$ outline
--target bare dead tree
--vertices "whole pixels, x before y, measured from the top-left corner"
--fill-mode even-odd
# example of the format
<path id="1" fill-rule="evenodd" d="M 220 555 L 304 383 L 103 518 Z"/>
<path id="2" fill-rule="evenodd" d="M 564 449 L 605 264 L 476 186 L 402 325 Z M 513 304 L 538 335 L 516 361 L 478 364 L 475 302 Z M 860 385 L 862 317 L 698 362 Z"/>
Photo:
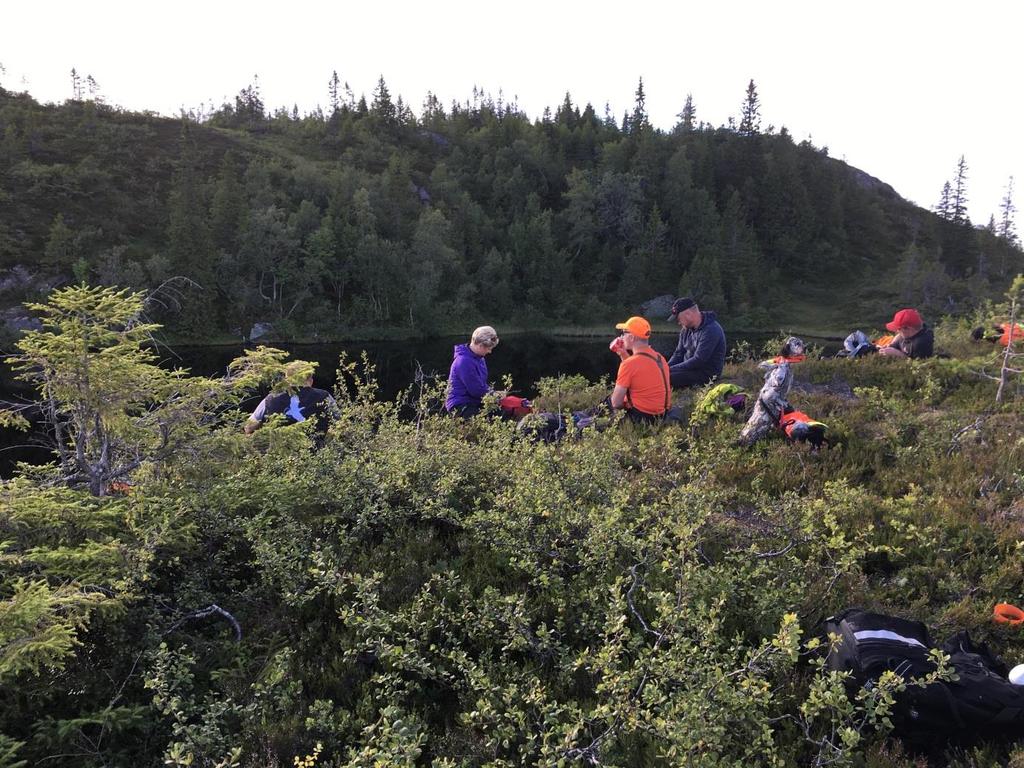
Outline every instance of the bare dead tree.
<path id="1" fill-rule="evenodd" d="M 1014 352 L 1014 335 L 1017 301 L 1015 297 L 1011 301 L 1007 343 L 1003 353 L 998 386 L 995 400 L 997 404 L 1001 404 L 1008 377 L 1012 374 L 1020 375 L 1021 371 L 1011 365 L 1019 355 Z"/>

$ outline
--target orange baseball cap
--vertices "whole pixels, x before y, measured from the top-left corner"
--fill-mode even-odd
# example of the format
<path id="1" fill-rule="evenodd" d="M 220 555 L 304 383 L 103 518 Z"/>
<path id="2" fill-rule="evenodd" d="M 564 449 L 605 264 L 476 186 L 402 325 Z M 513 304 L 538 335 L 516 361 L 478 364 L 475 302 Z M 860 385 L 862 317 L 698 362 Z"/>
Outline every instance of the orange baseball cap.
<path id="1" fill-rule="evenodd" d="M 645 318 L 637 316 L 633 316 L 623 323 L 616 324 L 616 328 L 627 332 L 639 338 L 645 339 L 649 338 L 651 331 L 651 325 Z"/>
<path id="2" fill-rule="evenodd" d="M 920 314 L 914 309 L 906 308 L 896 312 L 892 321 L 886 324 L 886 328 L 891 331 L 896 332 L 902 327 L 919 327 L 923 325 L 923 321 Z"/>

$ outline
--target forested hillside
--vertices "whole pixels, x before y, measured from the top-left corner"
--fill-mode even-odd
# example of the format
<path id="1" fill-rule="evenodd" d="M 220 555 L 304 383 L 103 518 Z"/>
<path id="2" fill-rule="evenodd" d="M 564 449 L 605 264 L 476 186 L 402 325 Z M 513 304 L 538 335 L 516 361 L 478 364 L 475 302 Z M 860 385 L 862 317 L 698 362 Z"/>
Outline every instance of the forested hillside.
<path id="1" fill-rule="evenodd" d="M 272 323 L 283 337 L 327 338 L 355 334 L 424 334 L 465 328 L 480 320 L 516 327 L 591 324 L 618 317 L 659 293 L 694 293 L 740 327 L 823 327 L 878 320 L 896 304 L 913 304 L 930 313 L 957 311 L 997 292 L 1022 268 L 1022 253 L 993 231 L 977 229 L 963 216 L 940 217 L 903 201 L 888 185 L 779 130 L 759 127 L 755 92 L 738 124 L 715 128 L 701 122 L 691 100 L 672 131 L 655 130 L 647 120 L 641 83 L 633 111 L 619 119 L 570 100 L 532 120 L 513 104 L 475 92 L 472 101 L 446 108 L 431 97 L 416 115 L 380 81 L 370 103 L 353 98 L 334 80 L 328 111 L 267 113 L 255 86 L 213 114 L 172 119 L 122 111 L 88 99 L 41 106 L 28 95 L 0 91 L 0 267 L 9 271 L 0 300 L 8 308 L 69 280 L 153 289 L 174 275 L 190 279 L 167 293 L 161 321 L 178 334 L 201 339 L 247 331 L 254 322 Z"/>

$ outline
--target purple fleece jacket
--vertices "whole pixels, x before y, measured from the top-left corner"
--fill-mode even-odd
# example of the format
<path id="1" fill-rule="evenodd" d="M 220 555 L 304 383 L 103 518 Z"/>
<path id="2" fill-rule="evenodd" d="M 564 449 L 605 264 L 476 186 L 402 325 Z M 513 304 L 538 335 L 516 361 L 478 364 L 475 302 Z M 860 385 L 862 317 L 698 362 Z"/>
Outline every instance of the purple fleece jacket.
<path id="1" fill-rule="evenodd" d="M 489 391 L 487 368 L 485 358 L 475 354 L 465 343 L 454 346 L 454 359 L 450 368 L 448 392 L 445 407 L 449 411 L 456 407 L 471 404 L 481 405 L 482 397 Z"/>

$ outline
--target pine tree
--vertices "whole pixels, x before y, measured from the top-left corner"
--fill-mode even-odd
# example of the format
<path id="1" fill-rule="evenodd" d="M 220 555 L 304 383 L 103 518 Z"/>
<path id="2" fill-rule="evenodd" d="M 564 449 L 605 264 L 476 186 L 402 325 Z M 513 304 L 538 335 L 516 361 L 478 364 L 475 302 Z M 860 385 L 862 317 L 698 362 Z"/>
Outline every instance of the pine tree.
<path id="1" fill-rule="evenodd" d="M 253 82 L 247 87 L 242 89 L 235 99 L 235 113 L 248 123 L 249 127 L 253 127 L 265 120 L 265 106 L 260 95 L 258 75 L 254 75 Z"/>
<path id="2" fill-rule="evenodd" d="M 696 109 L 693 103 L 692 94 L 688 94 L 685 101 L 683 109 L 678 115 L 680 122 L 677 128 L 685 132 L 691 132 L 694 128 L 696 116 Z"/>
<path id="3" fill-rule="evenodd" d="M 57 213 L 52 221 L 45 246 L 44 255 L 46 263 L 55 267 L 65 269 L 71 267 L 78 255 L 78 248 L 74 234 L 66 224 L 62 213 Z"/>
<path id="4" fill-rule="evenodd" d="M 604 109 L 604 116 L 603 123 L 606 128 L 614 129 L 616 125 L 615 119 L 610 106 L 610 102 L 606 102 Z"/>
<path id="5" fill-rule="evenodd" d="M 168 200 L 167 254 L 175 273 L 195 282 L 200 289 L 209 289 L 213 278 L 212 245 L 209 231 L 207 210 L 204 205 L 202 183 L 196 149 L 187 123 L 182 126 L 179 158 L 173 177 L 171 190 Z M 183 321 L 193 330 L 204 329 L 211 320 L 210 314 L 214 309 L 211 302 L 203 300 L 197 290 L 187 293 L 184 302 Z"/>
<path id="6" fill-rule="evenodd" d="M 223 157 L 213 195 L 210 211 L 210 233 L 213 244 L 223 251 L 234 252 L 237 246 L 238 231 L 242 221 L 245 209 L 243 191 L 238 179 L 240 171 L 238 159 L 234 152 L 228 151 Z"/>
<path id="7" fill-rule="evenodd" d="M 948 179 L 944 184 L 940 195 L 940 199 L 935 208 L 936 213 L 943 219 L 947 221 L 951 220 L 952 216 L 951 210 L 952 189 Z"/>
<path id="8" fill-rule="evenodd" d="M 339 79 L 336 70 L 334 70 L 329 81 L 329 101 L 332 116 L 337 113 L 340 107 L 339 86 Z"/>
<path id="9" fill-rule="evenodd" d="M 1013 202 L 1013 187 L 1014 177 L 1010 175 L 1005 195 L 1002 201 L 1000 209 L 1001 217 L 997 231 L 999 236 L 1012 245 L 1016 245 L 1019 241 L 1015 229 L 1014 216 L 1016 208 Z"/>
<path id="10" fill-rule="evenodd" d="M 640 77 L 635 96 L 635 102 L 633 112 L 629 119 L 628 128 L 629 132 L 636 134 L 641 132 L 650 127 L 648 117 L 646 110 L 646 99 L 644 90 L 642 77 Z M 624 131 L 627 127 L 624 123 Z"/>
<path id="11" fill-rule="evenodd" d="M 97 82 L 90 73 L 86 79 L 86 84 L 90 99 L 94 101 L 99 101 L 99 86 Z"/>
<path id="12" fill-rule="evenodd" d="M 372 112 L 382 120 L 387 126 L 396 123 L 396 109 L 382 74 L 373 95 L 373 100 L 371 106 Z"/>
<path id="13" fill-rule="evenodd" d="M 746 93 L 746 97 L 742 107 L 741 120 L 738 131 L 741 135 L 750 136 L 758 134 L 760 130 L 760 126 L 759 99 L 754 81 L 751 79 L 748 85 Z"/>
<path id="14" fill-rule="evenodd" d="M 963 154 L 958 162 L 956 178 L 951 201 L 951 219 L 954 223 L 963 224 L 970 224 L 969 217 L 967 213 L 967 204 L 968 200 L 966 187 L 967 177 L 967 167 Z"/>
<path id="15" fill-rule="evenodd" d="M 579 117 L 579 113 L 572 103 L 570 94 L 567 90 L 563 103 L 556 112 L 555 120 L 560 124 L 564 125 L 571 130 L 576 127 Z"/>
<path id="16" fill-rule="evenodd" d="M 72 99 L 75 101 L 81 101 L 83 96 L 82 87 L 82 81 L 75 68 L 71 68 L 72 92 Z"/>

